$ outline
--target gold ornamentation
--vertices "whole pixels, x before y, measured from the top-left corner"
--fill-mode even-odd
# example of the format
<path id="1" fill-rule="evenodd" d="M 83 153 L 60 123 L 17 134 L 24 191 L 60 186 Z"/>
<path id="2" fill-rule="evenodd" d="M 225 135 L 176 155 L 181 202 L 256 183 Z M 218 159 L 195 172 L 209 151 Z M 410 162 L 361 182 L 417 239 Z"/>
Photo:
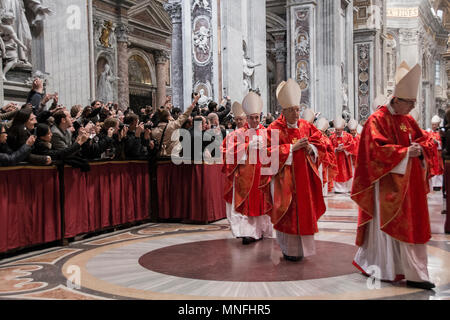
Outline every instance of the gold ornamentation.
<path id="1" fill-rule="evenodd" d="M 105 21 L 101 33 L 100 39 L 99 39 L 101 43 L 104 47 L 109 48 L 111 47 L 110 40 L 110 35 L 112 31 L 113 25 L 113 23 L 109 21 Z"/>
<path id="2" fill-rule="evenodd" d="M 407 126 L 403 123 L 400 125 L 400 129 L 404 132 L 406 132 L 404 133 L 408 132 L 408 130 Z"/>

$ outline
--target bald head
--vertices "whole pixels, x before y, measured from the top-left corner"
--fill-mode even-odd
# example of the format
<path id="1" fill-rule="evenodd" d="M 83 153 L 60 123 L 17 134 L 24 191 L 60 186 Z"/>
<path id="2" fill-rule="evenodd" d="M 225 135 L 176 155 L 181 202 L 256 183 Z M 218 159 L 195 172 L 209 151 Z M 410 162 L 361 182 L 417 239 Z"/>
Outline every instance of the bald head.
<path id="1" fill-rule="evenodd" d="M 219 127 L 220 123 L 219 122 L 219 118 L 217 114 L 215 113 L 210 113 L 207 118 L 210 122 L 212 127 Z"/>

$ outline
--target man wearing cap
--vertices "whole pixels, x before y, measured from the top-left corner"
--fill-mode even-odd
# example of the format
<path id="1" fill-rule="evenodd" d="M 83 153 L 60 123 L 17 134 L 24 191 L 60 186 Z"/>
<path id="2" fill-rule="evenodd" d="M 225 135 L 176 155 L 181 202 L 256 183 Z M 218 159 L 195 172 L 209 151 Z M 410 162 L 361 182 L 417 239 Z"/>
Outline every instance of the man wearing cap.
<path id="1" fill-rule="evenodd" d="M 262 134 L 264 127 L 260 124 L 263 102 L 260 96 L 251 91 L 245 98 L 240 109 L 238 104 L 234 104 L 234 110 L 235 116 L 243 117 L 242 110 L 246 116 L 247 121 L 242 128 L 238 129 L 227 139 L 224 154 L 225 159 L 224 168 L 224 172 L 226 176 L 225 187 L 225 197 L 227 209 L 227 215 L 233 236 L 237 238 L 241 238 L 244 245 L 248 245 L 265 237 L 271 237 L 273 232 L 272 225 L 270 217 L 265 214 L 263 196 L 263 192 L 259 189 L 261 173 L 261 164 L 258 151 Z"/>
<path id="2" fill-rule="evenodd" d="M 344 131 L 345 125 L 345 120 L 339 117 L 334 121 L 335 132 L 331 135 L 330 139 L 332 143 L 335 150 L 337 160 L 338 170 L 338 174 L 334 180 L 334 189 L 335 193 L 349 193 L 351 190 L 353 174 L 351 156 L 354 152 L 355 146 L 355 142 L 352 136 L 348 133 Z"/>
<path id="3" fill-rule="evenodd" d="M 431 172 L 431 187 L 436 191 L 440 191 L 443 186 L 443 182 L 444 166 L 442 155 L 442 145 L 441 132 L 439 128 L 442 120 L 439 116 L 435 115 L 431 120 L 432 128 L 427 130 L 429 135 L 432 140 L 434 144 L 434 154 L 432 159 Z"/>
<path id="4" fill-rule="evenodd" d="M 430 282 L 427 267 L 427 253 L 426 244 L 431 238 L 427 199 L 428 190 L 425 163 L 420 159 L 428 157 L 430 146 L 422 131 L 414 120 L 408 114 L 415 106 L 422 70 L 418 64 L 411 70 L 404 61 L 397 71 L 395 93 L 389 104 L 380 108 L 367 121 L 362 132 L 351 198 L 357 203 L 360 209 L 359 214 L 356 244 L 360 247 L 355 257 L 353 264 L 366 275 L 375 265 L 379 271 L 374 275 L 382 280 L 394 282 L 406 278 L 408 286 L 431 290 L 435 286 Z"/>
<path id="5" fill-rule="evenodd" d="M 323 191 L 323 195 L 327 197 L 329 190 L 333 189 L 329 187 L 333 185 L 334 179 L 338 173 L 337 162 L 336 157 L 333 146 L 329 137 L 325 134 L 329 127 L 329 121 L 325 118 L 320 118 L 317 122 L 317 128 L 322 132 L 321 143 L 324 145 L 326 152 L 321 162 L 320 166 L 319 171 L 322 175 Z"/>
<path id="6" fill-rule="evenodd" d="M 281 117 L 270 125 L 267 130 L 267 145 L 271 158 L 271 175 L 263 176 L 261 186 L 265 193 L 265 197 L 274 228 L 277 232 L 277 239 L 286 260 L 291 261 L 299 261 L 304 257 L 310 256 L 315 254 L 314 234 L 318 232 L 317 221 L 325 213 L 326 209 L 322 193 L 322 184 L 318 167 L 325 150 L 320 140 L 321 134 L 313 125 L 300 118 L 301 89 L 295 80 L 291 79 L 281 84 L 277 90 L 277 98 L 283 109 Z M 279 163 L 274 166 L 275 160 Z"/>

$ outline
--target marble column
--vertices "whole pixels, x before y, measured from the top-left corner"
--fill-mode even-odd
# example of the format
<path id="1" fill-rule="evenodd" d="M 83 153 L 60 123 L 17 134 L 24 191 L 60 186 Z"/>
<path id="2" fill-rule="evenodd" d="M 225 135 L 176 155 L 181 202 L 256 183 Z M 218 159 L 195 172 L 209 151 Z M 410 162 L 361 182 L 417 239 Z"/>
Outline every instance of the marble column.
<path id="1" fill-rule="evenodd" d="M 446 90 L 448 102 L 447 103 L 450 107 L 450 36 L 447 43 L 447 51 L 443 56 L 445 63 L 445 69 L 448 81 L 447 82 L 447 88 L 444 88 L 444 90 Z"/>
<path id="2" fill-rule="evenodd" d="M 4 97 L 3 80 L 3 71 L 2 58 L 0 55 L 0 107 L 1 109 L 4 105 Z"/>
<path id="3" fill-rule="evenodd" d="M 182 34 L 183 36 L 182 23 L 182 7 L 180 2 L 172 2 L 164 4 L 164 8 L 169 14 L 171 18 L 173 27 L 172 40 L 172 68 L 171 72 L 172 84 L 172 102 L 174 106 L 179 108 L 184 109 L 184 105 L 183 100 L 184 94 L 183 85 L 184 87 L 183 70 L 183 41 Z"/>
<path id="4" fill-rule="evenodd" d="M 279 32 L 273 33 L 275 40 L 275 44 L 276 66 L 276 85 L 278 86 L 281 82 L 286 80 L 286 63 L 287 59 L 286 54 L 287 54 L 286 41 L 286 31 Z"/>
<path id="5" fill-rule="evenodd" d="M 119 23 L 116 29 L 117 39 L 117 46 L 118 68 L 118 98 L 119 108 L 122 110 L 126 110 L 129 106 L 129 101 L 128 60 L 128 36 L 129 30 L 127 25 L 123 23 Z"/>
<path id="6" fill-rule="evenodd" d="M 165 104 L 166 92 L 166 65 L 168 61 L 169 56 L 166 51 L 159 51 L 155 54 L 156 68 L 157 88 L 156 95 L 156 99 L 157 107 L 163 106 Z"/>

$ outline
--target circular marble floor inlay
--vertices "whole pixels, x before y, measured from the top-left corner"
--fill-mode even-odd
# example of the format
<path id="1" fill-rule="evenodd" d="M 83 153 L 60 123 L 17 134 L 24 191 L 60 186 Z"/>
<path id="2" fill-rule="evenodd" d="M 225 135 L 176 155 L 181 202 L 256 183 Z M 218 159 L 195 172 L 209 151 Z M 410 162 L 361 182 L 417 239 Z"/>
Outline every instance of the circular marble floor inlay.
<path id="1" fill-rule="evenodd" d="M 239 239 L 222 239 L 220 240 L 189 243 L 167 247 L 147 253 L 139 259 L 140 265 L 152 271 L 168 275 L 193 279 L 219 281 L 261 282 L 292 281 L 316 279 L 340 276 L 358 272 L 351 264 L 358 248 L 346 244 L 322 241 L 316 241 L 316 255 L 304 259 L 300 262 L 289 262 L 284 260 L 282 253 L 275 239 L 267 239 L 244 247 Z"/>

